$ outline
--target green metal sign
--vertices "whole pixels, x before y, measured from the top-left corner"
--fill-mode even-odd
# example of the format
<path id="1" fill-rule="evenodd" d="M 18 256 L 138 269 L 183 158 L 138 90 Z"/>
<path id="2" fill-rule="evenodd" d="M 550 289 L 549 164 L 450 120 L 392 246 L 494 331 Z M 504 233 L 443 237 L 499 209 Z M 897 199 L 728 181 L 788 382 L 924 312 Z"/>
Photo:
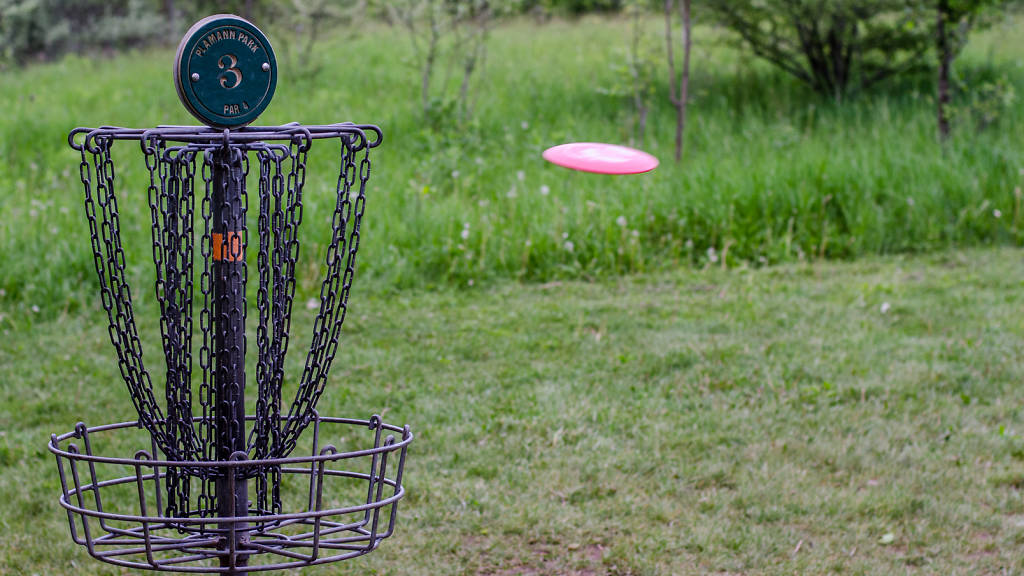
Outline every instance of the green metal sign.
<path id="1" fill-rule="evenodd" d="M 266 37 L 255 25 L 235 15 L 221 14 L 208 17 L 196 23 L 187 33 L 179 46 L 174 65 L 174 80 L 180 98 L 187 109 L 204 124 L 219 128 L 235 128 L 244 126 L 255 120 L 271 102 L 277 83 L 277 65 L 273 50 Z"/>

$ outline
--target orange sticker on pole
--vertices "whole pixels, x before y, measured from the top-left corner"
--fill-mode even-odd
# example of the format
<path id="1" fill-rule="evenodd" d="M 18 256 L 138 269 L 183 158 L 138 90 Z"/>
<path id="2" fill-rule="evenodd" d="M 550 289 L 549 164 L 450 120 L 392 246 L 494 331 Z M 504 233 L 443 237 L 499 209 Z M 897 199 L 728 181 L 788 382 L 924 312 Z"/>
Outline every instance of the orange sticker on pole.
<path id="1" fill-rule="evenodd" d="M 226 261 L 235 262 L 244 260 L 243 239 L 242 232 L 232 231 L 224 234 L 218 233 L 212 233 L 212 256 L 214 261 Z"/>

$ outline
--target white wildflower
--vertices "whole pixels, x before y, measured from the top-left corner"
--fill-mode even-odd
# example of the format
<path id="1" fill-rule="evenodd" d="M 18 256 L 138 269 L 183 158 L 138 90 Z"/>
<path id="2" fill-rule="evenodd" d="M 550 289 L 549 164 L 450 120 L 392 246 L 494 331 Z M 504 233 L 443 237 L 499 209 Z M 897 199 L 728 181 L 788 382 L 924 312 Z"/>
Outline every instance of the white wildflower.
<path id="1" fill-rule="evenodd" d="M 460 175 L 460 174 L 459 170 L 454 170 L 451 172 L 451 176 L 453 179 L 457 179 Z"/>
<path id="2" fill-rule="evenodd" d="M 540 193 L 542 196 L 546 196 L 550 193 L 550 189 L 548 185 L 542 185 L 540 188 Z"/>
<path id="3" fill-rule="evenodd" d="M 310 298 L 306 303 L 306 308 L 309 310 L 317 310 L 320 306 L 320 301 L 315 298 Z"/>
<path id="4" fill-rule="evenodd" d="M 515 199 L 517 196 L 517 191 L 515 186 L 513 186 L 506 194 L 507 198 L 511 199 Z"/>
<path id="5" fill-rule="evenodd" d="M 524 130 L 528 130 L 529 126 L 529 123 L 525 120 L 521 122 L 521 128 Z"/>
<path id="6" fill-rule="evenodd" d="M 468 228 L 464 228 L 461 232 L 460 236 L 463 240 L 467 240 L 470 236 L 470 231 Z"/>
<path id="7" fill-rule="evenodd" d="M 711 263 L 717 263 L 719 259 L 716 251 L 713 247 L 709 247 L 707 251 L 707 257 Z"/>
<path id="8" fill-rule="evenodd" d="M 468 286 L 472 287 L 474 285 L 474 281 L 473 279 L 469 279 L 467 283 L 468 285 Z"/>
<path id="9" fill-rule="evenodd" d="M 520 181 L 524 181 L 526 176 L 524 171 L 523 170 L 519 170 L 516 174 L 518 180 Z"/>
<path id="10" fill-rule="evenodd" d="M 616 220 L 616 224 L 621 227 L 626 227 L 628 223 L 628 222 L 625 216 L 619 216 Z"/>
<path id="11" fill-rule="evenodd" d="M 883 302 L 880 307 L 880 310 L 881 314 L 886 314 L 891 310 L 891 306 L 889 302 Z"/>
<path id="12" fill-rule="evenodd" d="M 31 307 L 31 311 L 35 313 L 39 313 L 40 311 L 40 309 L 38 305 L 32 305 Z"/>
<path id="13" fill-rule="evenodd" d="M 915 205 L 915 201 L 913 197 L 907 197 L 907 199 L 906 201 L 908 206 L 912 207 Z"/>
<path id="14" fill-rule="evenodd" d="M 998 219 L 1001 218 L 1002 214 L 1002 212 L 998 209 L 994 209 L 992 214 L 993 214 L 994 217 Z"/>
<path id="15" fill-rule="evenodd" d="M 562 237 L 564 239 L 568 239 L 569 235 L 568 232 L 563 232 Z"/>
<path id="16" fill-rule="evenodd" d="M 564 249 L 569 252 L 573 252 L 574 250 L 574 243 L 571 241 L 566 241 L 564 244 Z"/>

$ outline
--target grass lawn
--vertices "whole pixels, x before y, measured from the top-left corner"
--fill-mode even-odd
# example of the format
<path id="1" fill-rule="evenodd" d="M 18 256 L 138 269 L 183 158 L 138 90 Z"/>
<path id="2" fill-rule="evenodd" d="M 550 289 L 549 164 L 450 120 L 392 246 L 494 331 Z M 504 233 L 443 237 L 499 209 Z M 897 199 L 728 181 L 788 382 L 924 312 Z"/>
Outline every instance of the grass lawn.
<path id="1" fill-rule="evenodd" d="M 499 284 L 486 289 L 388 292 L 357 282 L 342 352 L 320 411 L 360 417 L 381 410 L 389 421 L 410 423 L 417 435 L 406 471 L 409 496 L 400 509 L 399 534 L 371 556 L 305 574 L 470 574 L 1018 574 L 1024 572 L 1024 335 L 1024 259 L 1017 249 L 988 249 L 903 258 L 870 258 L 851 264 L 798 264 L 754 270 L 684 270 L 589 283 Z M 72 546 L 55 498 L 58 488 L 54 461 L 44 447 L 50 432 L 69 430 L 79 418 L 91 424 L 133 418 L 126 391 L 117 376 L 100 309 L 90 307 L 55 318 L 9 307 L 0 309 L 0 531 L 0 574 L 118 574 Z M 303 308 L 294 331 L 305 335 L 310 313 Z"/>

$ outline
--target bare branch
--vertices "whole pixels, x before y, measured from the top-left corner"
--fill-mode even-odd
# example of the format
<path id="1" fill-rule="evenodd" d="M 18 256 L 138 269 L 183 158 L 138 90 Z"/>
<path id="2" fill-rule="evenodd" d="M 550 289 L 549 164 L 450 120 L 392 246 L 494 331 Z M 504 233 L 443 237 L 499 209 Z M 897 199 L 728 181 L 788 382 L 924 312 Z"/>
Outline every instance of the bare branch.
<path id="1" fill-rule="evenodd" d="M 671 22 L 672 18 L 671 16 L 674 5 L 674 0 L 665 0 L 664 5 L 665 29 L 665 35 L 669 73 L 669 79 L 670 101 L 676 106 L 678 99 L 675 87 L 677 74 L 674 56 L 672 37 Z"/>

